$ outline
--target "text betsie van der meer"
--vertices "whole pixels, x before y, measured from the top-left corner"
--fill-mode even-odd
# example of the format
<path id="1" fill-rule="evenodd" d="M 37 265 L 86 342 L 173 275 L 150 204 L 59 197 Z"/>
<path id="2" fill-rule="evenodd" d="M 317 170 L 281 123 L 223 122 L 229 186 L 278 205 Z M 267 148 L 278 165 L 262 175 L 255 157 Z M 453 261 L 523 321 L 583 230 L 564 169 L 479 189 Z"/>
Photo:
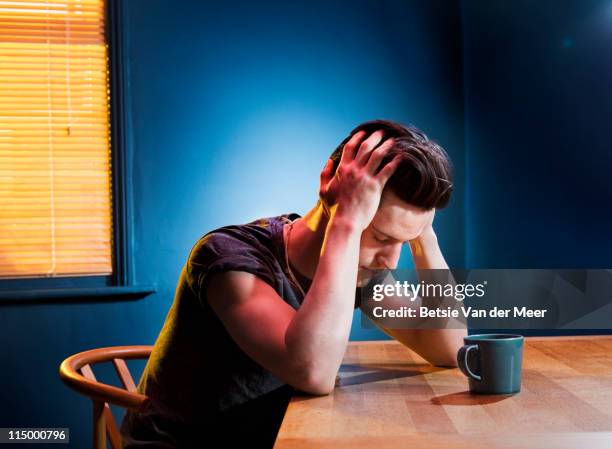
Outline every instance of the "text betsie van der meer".
<path id="1" fill-rule="evenodd" d="M 452 298 L 459 302 L 467 298 L 484 298 L 486 290 L 486 282 L 479 284 L 461 284 L 453 283 L 441 284 L 420 282 L 414 283 L 396 281 L 395 283 L 375 284 L 372 290 L 372 300 L 379 302 L 386 298 L 393 298 L 394 302 L 390 309 L 379 305 L 372 308 L 372 315 L 377 318 L 507 318 L 511 317 L 520 318 L 543 318 L 547 312 L 547 309 L 531 309 L 525 306 L 515 306 L 511 308 L 501 308 L 495 306 L 489 309 L 481 309 L 469 306 L 442 306 L 432 307 L 432 305 L 415 307 L 414 303 L 406 306 L 398 305 L 397 298 L 412 303 L 418 299 L 447 299 Z"/>

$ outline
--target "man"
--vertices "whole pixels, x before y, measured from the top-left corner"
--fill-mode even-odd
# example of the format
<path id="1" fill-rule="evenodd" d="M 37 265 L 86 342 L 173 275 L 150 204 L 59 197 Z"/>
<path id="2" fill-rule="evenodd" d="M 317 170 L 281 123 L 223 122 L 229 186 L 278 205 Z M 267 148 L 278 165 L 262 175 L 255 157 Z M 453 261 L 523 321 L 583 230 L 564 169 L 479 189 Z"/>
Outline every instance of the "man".
<path id="1" fill-rule="evenodd" d="M 321 173 L 319 201 L 303 218 L 295 213 L 261 219 L 245 225 L 223 227 L 205 235 L 195 245 L 182 272 L 173 304 L 138 387 L 151 401 L 140 411 L 128 412 L 121 426 L 127 448 L 154 447 L 216 447 L 215 438 L 220 438 L 224 446 L 247 441 L 250 447 L 271 447 L 290 396 L 295 389 L 315 395 L 330 394 L 347 345 L 355 304 L 370 268 L 396 268 L 402 245 L 409 241 L 416 268 L 447 268 L 432 226 L 435 210 L 448 204 L 452 187 L 450 164 L 446 152 L 417 129 L 386 121 L 373 121 L 360 124 L 334 152 Z M 390 330 L 386 331 L 435 365 L 453 366 L 465 330 Z"/>

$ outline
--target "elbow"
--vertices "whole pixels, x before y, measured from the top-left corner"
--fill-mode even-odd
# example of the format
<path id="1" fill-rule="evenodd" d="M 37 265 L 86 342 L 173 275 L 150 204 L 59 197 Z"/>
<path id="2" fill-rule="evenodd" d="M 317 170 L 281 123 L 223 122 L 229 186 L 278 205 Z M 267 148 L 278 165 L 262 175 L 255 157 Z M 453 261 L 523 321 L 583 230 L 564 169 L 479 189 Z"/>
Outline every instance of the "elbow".
<path id="1" fill-rule="evenodd" d="M 325 382 L 311 381 L 313 382 L 304 383 L 300 390 L 306 393 L 313 395 L 319 396 L 323 396 L 331 394 L 334 388 L 335 384 L 329 382 Z"/>
<path id="2" fill-rule="evenodd" d="M 459 347 L 455 345 L 450 345 L 452 346 L 444 348 L 441 350 L 437 351 L 430 355 L 427 359 L 432 365 L 439 367 L 443 367 L 454 368 L 458 366 L 457 357 L 457 352 Z"/>
<path id="3" fill-rule="evenodd" d="M 324 396 L 331 393 L 335 387 L 336 377 L 340 364 L 341 360 L 336 361 L 331 357 L 322 355 L 323 351 L 317 351 L 309 345 L 305 348 L 295 343 L 291 345 L 292 341 L 286 336 L 286 342 L 288 349 L 288 353 L 291 354 L 290 361 L 287 367 L 289 370 L 285 379 L 288 384 L 301 391 L 308 394 Z"/>
<path id="4" fill-rule="evenodd" d="M 302 370 L 296 381 L 293 385 L 296 388 L 306 393 L 314 395 L 322 396 L 330 394 L 334 390 L 336 377 L 335 373 L 331 375 L 319 369 L 313 368 L 307 368 L 309 369 Z"/>
<path id="5" fill-rule="evenodd" d="M 430 360 L 431 364 L 437 367 L 455 368 L 458 366 L 456 357 L 453 355 L 454 356 L 442 357 L 434 360 Z"/>

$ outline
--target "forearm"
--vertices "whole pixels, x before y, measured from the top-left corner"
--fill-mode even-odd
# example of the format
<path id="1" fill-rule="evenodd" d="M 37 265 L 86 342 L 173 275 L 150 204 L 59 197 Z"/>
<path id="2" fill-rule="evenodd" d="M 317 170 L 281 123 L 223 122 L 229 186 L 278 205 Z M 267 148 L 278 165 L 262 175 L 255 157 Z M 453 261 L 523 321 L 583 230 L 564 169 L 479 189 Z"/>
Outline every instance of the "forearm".
<path id="1" fill-rule="evenodd" d="M 433 365 L 438 366 L 457 366 L 456 355 L 458 350 L 463 344 L 463 338 L 466 334 L 466 329 L 391 329 L 380 326 L 383 331 L 390 336 L 415 352 L 424 359 Z"/>
<path id="2" fill-rule="evenodd" d="M 435 329 L 382 329 L 389 335 L 412 349 L 432 364 L 442 366 L 456 366 L 456 353 L 459 347 L 463 345 L 463 337 L 467 335 L 466 325 L 452 318 L 447 324 L 447 328 Z M 409 242 L 416 270 L 435 269 L 450 269 L 440 249 L 434 230 L 430 228 L 416 239 Z"/>
<path id="3" fill-rule="evenodd" d="M 333 385 L 333 381 L 344 356 L 352 322 L 355 289 L 357 274 L 361 231 L 351 220 L 335 210 L 332 215 L 328 224 L 317 268 L 310 288 L 302 304 L 287 329 L 285 340 L 289 352 L 297 363 L 307 368 L 307 372 L 316 377 L 315 383 Z"/>
<path id="4" fill-rule="evenodd" d="M 415 239 L 410 241 L 410 247 L 414 263 L 417 270 L 422 269 L 447 269 L 449 268 L 440 249 L 436 235 L 432 228 L 430 228 L 421 235 Z"/>

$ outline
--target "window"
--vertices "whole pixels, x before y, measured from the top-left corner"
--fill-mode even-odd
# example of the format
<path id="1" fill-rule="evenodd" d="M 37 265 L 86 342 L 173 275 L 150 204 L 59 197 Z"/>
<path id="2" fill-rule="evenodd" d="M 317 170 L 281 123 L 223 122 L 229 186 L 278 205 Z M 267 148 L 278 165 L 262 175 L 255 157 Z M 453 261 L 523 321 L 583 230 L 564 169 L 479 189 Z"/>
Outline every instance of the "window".
<path id="1" fill-rule="evenodd" d="M 113 51 L 112 46 L 120 47 L 118 37 L 109 35 L 106 17 L 117 17 L 112 34 L 119 34 L 117 4 L 110 0 L 69 0 L 0 0 L 0 276 L 4 290 L 25 285 L 29 288 L 128 286 L 127 259 L 126 200 L 121 183 L 125 166 L 119 155 L 121 144 L 121 102 L 113 98 L 120 79 L 120 50 Z M 129 294 L 151 293 L 150 289 L 123 289 Z"/>
<path id="2" fill-rule="evenodd" d="M 108 275 L 113 272 L 112 249 L 111 169 L 108 70 L 104 23 L 105 17 L 103 0 L 76 0 L 16 1 L 0 1 L 0 275 L 4 277 L 81 275 L 85 274 Z"/>

